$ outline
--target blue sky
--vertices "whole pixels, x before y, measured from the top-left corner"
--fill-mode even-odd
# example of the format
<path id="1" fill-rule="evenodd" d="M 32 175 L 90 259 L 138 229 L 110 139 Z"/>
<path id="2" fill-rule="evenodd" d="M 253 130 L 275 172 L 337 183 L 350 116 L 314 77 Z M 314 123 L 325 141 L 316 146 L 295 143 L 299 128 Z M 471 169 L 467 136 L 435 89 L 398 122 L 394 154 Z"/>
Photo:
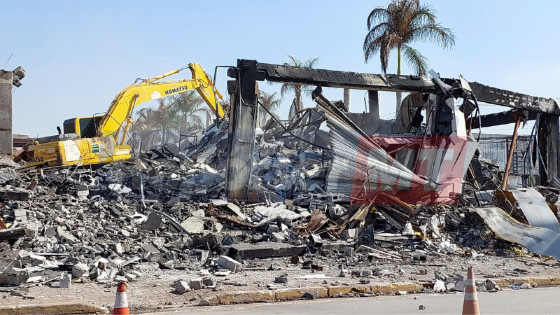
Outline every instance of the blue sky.
<path id="1" fill-rule="evenodd" d="M 116 94 L 139 77 L 150 77 L 196 62 L 212 75 L 216 65 L 235 65 L 238 58 L 255 59 L 261 62 L 281 64 L 287 60 L 286 53 L 302 59 L 319 56 L 318 68 L 376 73 L 381 72 L 377 58 L 364 64 L 362 47 L 368 13 L 375 7 L 387 5 L 388 1 L 333 1 L 130 1 L 14 1 L 0 0 L 3 26 L 0 30 L 0 68 L 11 70 L 21 64 L 27 71 L 27 76 L 13 96 L 14 133 L 44 136 L 56 133 L 56 127 L 68 118 L 105 112 Z M 422 1 L 436 10 L 439 23 L 452 29 L 457 37 L 456 47 L 448 51 L 431 44 L 417 43 L 412 45 L 429 58 L 430 66 L 443 76 L 456 78 L 460 73 L 469 80 L 542 97 L 560 97 L 560 45 L 557 22 L 560 2 L 551 0 L 534 2 L 513 0 L 472 1 Z M 360 112 L 363 108 L 363 90 L 352 93 L 353 108 Z M 381 116 L 390 117 L 395 112 L 393 101 L 382 103 Z M 226 75 L 224 70 L 218 74 L 218 89 L 225 94 Z M 390 57 L 389 73 L 396 73 L 396 56 L 394 52 Z M 285 117 L 292 97 L 288 95 L 279 113 Z M 270 92 L 278 91 L 278 85 L 261 84 L 261 89 Z M 326 95 L 333 99 L 342 99 L 342 91 L 335 90 Z M 502 126 L 492 131 L 511 134 L 511 126 Z M 502 111 L 506 108 L 483 106 L 483 112 Z M 304 99 L 304 105 L 313 106 L 311 99 Z M 176 79 L 191 76 L 186 71 Z M 402 73 L 411 73 L 406 65 Z"/>

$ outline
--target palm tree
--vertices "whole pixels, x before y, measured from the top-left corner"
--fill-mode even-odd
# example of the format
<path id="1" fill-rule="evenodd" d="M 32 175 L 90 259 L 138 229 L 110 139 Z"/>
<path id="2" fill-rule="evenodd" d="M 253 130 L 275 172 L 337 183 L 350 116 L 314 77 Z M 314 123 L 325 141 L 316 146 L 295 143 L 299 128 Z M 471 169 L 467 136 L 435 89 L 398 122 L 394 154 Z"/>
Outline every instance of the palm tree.
<path id="1" fill-rule="evenodd" d="M 295 105 L 294 111 L 296 113 L 302 110 L 303 106 L 301 97 L 303 92 L 310 94 L 311 92 L 308 85 L 305 85 L 297 83 L 284 83 L 281 88 L 281 95 L 282 99 L 288 92 L 294 92 L 295 96 L 293 104 Z M 310 58 L 305 61 L 302 61 L 292 56 L 288 55 L 289 61 L 283 65 L 304 68 L 312 68 L 319 61 L 318 57 L 314 58 Z"/>
<path id="2" fill-rule="evenodd" d="M 170 117 L 175 121 L 175 125 L 179 127 L 180 130 L 185 130 L 189 127 L 199 128 L 203 128 L 203 122 L 200 114 L 205 112 L 205 103 L 204 101 L 195 90 L 191 90 L 178 94 L 172 97 L 168 105 L 170 113 Z"/>
<path id="3" fill-rule="evenodd" d="M 420 52 L 408 45 L 416 41 L 433 42 L 445 48 L 452 47 L 455 42 L 455 36 L 451 30 L 437 23 L 434 11 L 428 6 L 419 4 L 419 0 L 392 0 L 387 8 L 378 7 L 371 11 L 367 19 L 368 32 L 364 40 L 363 49 L 366 63 L 379 51 L 382 70 L 386 74 L 390 50 L 397 48 L 398 61 L 397 74 L 401 75 L 401 52 L 408 63 L 418 75 L 426 74 L 427 60 Z"/>
<path id="4" fill-rule="evenodd" d="M 276 92 L 271 94 L 263 91 L 259 91 L 259 103 L 276 117 L 275 111 L 279 106 L 281 102 L 280 99 L 276 98 Z M 259 115 L 258 124 L 260 128 L 265 125 L 270 117 L 267 111 L 259 107 Z"/>
<path id="5" fill-rule="evenodd" d="M 169 133 L 169 129 L 173 126 L 173 121 L 170 117 L 169 110 L 163 99 L 159 99 L 159 106 L 155 109 L 147 107 L 142 109 L 138 111 L 138 116 L 133 126 L 133 130 L 138 131 L 142 130 L 145 131 L 158 130 L 162 130 L 162 144 L 166 143 L 167 134 Z"/>

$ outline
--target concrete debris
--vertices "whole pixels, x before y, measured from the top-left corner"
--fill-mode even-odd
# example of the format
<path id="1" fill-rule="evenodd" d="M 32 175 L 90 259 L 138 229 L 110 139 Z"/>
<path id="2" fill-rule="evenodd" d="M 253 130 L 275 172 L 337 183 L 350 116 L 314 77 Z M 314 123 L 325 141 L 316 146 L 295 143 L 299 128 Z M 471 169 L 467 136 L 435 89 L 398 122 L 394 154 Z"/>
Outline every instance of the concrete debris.
<path id="1" fill-rule="evenodd" d="M 177 293 L 182 294 L 191 290 L 191 289 L 188 283 L 184 281 L 180 280 L 176 280 L 174 283 L 174 286 Z"/>
<path id="2" fill-rule="evenodd" d="M 72 283 L 72 274 L 66 273 L 67 272 L 62 272 L 60 278 L 59 287 L 62 288 L 70 288 Z"/>
<path id="3" fill-rule="evenodd" d="M 433 291 L 436 292 L 443 292 L 447 290 L 445 283 L 441 280 L 437 280 L 434 282 Z"/>
<path id="4" fill-rule="evenodd" d="M 189 287 L 194 290 L 200 290 L 204 288 L 203 279 L 201 278 L 194 278 L 189 281 L 188 287 Z"/>
<path id="5" fill-rule="evenodd" d="M 84 276 L 89 274 L 89 267 L 87 264 L 83 263 L 78 263 L 72 266 L 72 277 L 78 279 L 83 277 Z"/>
<path id="6" fill-rule="evenodd" d="M 218 257 L 217 264 L 220 266 L 229 270 L 233 272 L 239 272 L 243 270 L 243 267 L 241 263 L 227 256 L 222 255 Z"/>
<path id="7" fill-rule="evenodd" d="M 408 153 L 394 153 L 398 136 L 384 138 L 372 152 L 360 157 L 365 149 L 356 145 L 365 138 L 361 129 L 348 123 L 347 118 L 323 106 L 319 110 L 311 109 L 287 126 L 272 122 L 256 135 L 254 156 L 249 160 L 251 172 L 247 200 L 227 199 L 228 122 L 212 126 L 187 146 L 168 145 L 153 147 L 135 157 L 137 163 L 111 163 L 95 168 L 16 169 L 19 165 L 3 158 L 0 162 L 0 285 L 21 285 L 29 281 L 45 281 L 59 278 L 60 288 L 69 287 L 73 279 L 106 283 L 122 280 L 132 282 L 144 277 L 153 277 L 165 269 L 190 273 L 194 278 L 173 282 L 177 294 L 208 288 L 217 290 L 236 273 L 262 269 L 275 274 L 267 279 L 277 285 L 288 283 L 287 268 L 300 269 L 309 274 L 291 277 L 290 281 L 314 279 L 354 279 L 364 284 L 377 277 L 390 281 L 408 272 L 413 277 L 427 276 L 426 266 L 437 258 L 484 260 L 491 256 L 529 252 L 520 245 L 538 254 L 545 254 L 560 258 L 560 243 L 557 202 L 560 191 L 552 187 L 538 187 L 510 192 L 499 190 L 496 183 L 500 172 L 481 157 L 470 160 L 472 139 L 465 140 L 466 161 L 460 165 L 459 175 L 464 175 L 464 166 L 472 166 L 456 195 L 417 196 L 418 190 L 410 190 L 413 200 L 402 200 L 388 193 L 391 187 L 403 184 L 439 185 L 434 180 L 443 176 L 444 169 L 434 168 L 425 177 L 433 180 L 428 184 L 417 174 L 421 164 L 436 157 L 424 156 L 416 167 Z M 435 273 L 433 281 L 433 292 L 464 291 L 466 279 L 451 273 Z M 457 115 L 445 112 L 437 115 L 450 120 L 433 127 L 462 133 L 465 125 Z M 354 182 L 355 177 L 377 172 L 378 181 Z M 501 290 L 491 279 L 479 284 L 488 291 Z M 362 190 L 377 190 L 375 198 L 369 200 Z M 445 202 L 424 202 L 425 197 L 443 198 Z M 349 165 L 359 165 L 359 174 L 348 172 Z M 331 136 L 319 128 L 326 119 Z M 377 267 L 380 262 L 390 263 L 393 267 Z M 316 293 L 308 292 L 307 298 L 313 299 Z M 537 200 L 539 207 L 529 206 Z"/>

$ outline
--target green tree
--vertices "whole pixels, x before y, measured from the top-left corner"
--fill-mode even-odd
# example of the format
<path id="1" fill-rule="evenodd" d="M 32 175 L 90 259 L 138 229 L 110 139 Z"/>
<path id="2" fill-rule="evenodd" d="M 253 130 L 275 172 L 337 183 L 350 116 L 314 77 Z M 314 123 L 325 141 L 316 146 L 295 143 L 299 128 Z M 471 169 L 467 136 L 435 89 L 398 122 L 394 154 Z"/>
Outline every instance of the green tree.
<path id="1" fill-rule="evenodd" d="M 428 6 L 419 4 L 419 0 L 393 0 L 386 8 L 378 7 L 372 10 L 367 19 L 368 32 L 364 40 L 363 49 L 366 63 L 379 52 L 382 70 L 386 74 L 390 51 L 397 47 L 397 58 L 398 56 L 397 74 L 401 74 L 401 52 L 408 63 L 415 71 L 419 75 L 425 74 L 427 66 L 427 59 L 417 50 L 411 47 L 410 44 L 418 41 L 435 43 L 444 48 L 452 47 L 455 42 L 455 36 L 451 30 L 437 23 L 434 11 Z"/>
<path id="2" fill-rule="evenodd" d="M 277 110 L 281 102 L 276 96 L 276 92 L 271 94 L 260 90 L 259 95 L 259 101 L 261 105 L 269 111 L 276 117 L 275 111 Z M 270 114 L 259 106 L 259 114 L 258 125 L 261 127 L 265 125 L 270 118 Z"/>
<path id="3" fill-rule="evenodd" d="M 185 130 L 189 128 L 204 128 L 203 118 L 199 115 L 206 113 L 206 105 L 204 101 L 195 90 L 191 90 L 172 96 L 168 105 L 171 119 L 173 119 L 175 124 L 179 130 Z"/>
<path id="4" fill-rule="evenodd" d="M 145 131 L 156 130 L 162 130 L 162 143 L 165 143 L 169 132 L 173 125 L 173 121 L 174 120 L 170 119 L 169 110 L 163 99 L 159 99 L 159 106 L 155 109 L 147 107 L 140 110 L 138 112 L 137 118 L 133 126 L 133 130 L 141 130 Z"/>
<path id="5" fill-rule="evenodd" d="M 310 94 L 311 91 L 308 85 L 301 84 L 297 83 L 283 83 L 280 91 L 282 99 L 288 92 L 293 92 L 295 96 L 293 103 L 294 107 L 294 112 L 300 112 L 303 108 L 302 97 L 302 93 Z M 310 58 L 305 61 L 302 61 L 292 56 L 288 55 L 289 61 L 283 65 L 304 68 L 313 68 L 318 61 L 319 61 L 319 57 L 314 58 Z"/>

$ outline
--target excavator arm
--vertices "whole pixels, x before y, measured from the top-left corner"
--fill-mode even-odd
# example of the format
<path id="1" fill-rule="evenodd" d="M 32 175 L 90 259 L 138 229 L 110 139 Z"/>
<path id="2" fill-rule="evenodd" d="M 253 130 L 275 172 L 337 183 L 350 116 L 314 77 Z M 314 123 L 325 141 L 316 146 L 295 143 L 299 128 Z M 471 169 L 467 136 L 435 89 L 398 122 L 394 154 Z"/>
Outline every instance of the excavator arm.
<path id="1" fill-rule="evenodd" d="M 130 119 L 133 109 L 137 106 L 147 101 L 154 100 L 173 95 L 193 89 L 197 91 L 213 112 L 220 118 L 224 118 L 224 111 L 219 100 L 223 102 L 221 94 L 216 90 L 210 78 L 199 65 L 191 62 L 188 66 L 192 73 L 192 79 L 170 82 L 157 82 L 162 79 L 180 72 L 182 70 L 174 70 L 166 73 L 159 76 L 147 79 L 140 83 L 131 85 L 120 92 L 113 101 L 109 109 L 101 120 L 98 130 L 98 136 L 105 136 L 112 135 L 116 137 L 121 129 L 127 131 L 130 122 L 123 125 L 126 121 Z"/>

